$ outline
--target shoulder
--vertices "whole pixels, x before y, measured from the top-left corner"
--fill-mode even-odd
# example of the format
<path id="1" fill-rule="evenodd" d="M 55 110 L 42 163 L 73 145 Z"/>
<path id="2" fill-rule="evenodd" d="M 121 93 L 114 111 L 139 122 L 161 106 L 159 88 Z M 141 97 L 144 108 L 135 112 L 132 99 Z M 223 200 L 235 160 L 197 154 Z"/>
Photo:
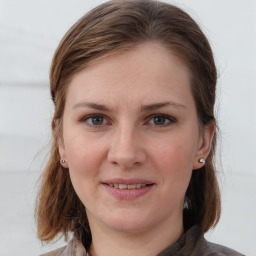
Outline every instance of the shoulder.
<path id="1" fill-rule="evenodd" d="M 195 225 L 185 232 L 183 235 L 176 243 L 172 244 L 159 254 L 157 255 L 160 256 L 200 256 L 243 256 L 243 254 L 241 254 L 235 251 L 224 246 L 215 244 L 207 241 L 204 237 L 204 236 L 200 231 L 200 227 Z"/>
<path id="2" fill-rule="evenodd" d="M 47 253 L 40 255 L 43 256 L 88 256 L 88 254 L 85 249 L 81 241 L 74 237 L 66 246 L 60 248 Z"/>
<path id="3" fill-rule="evenodd" d="M 232 249 L 225 246 L 224 246 L 217 244 L 209 242 L 205 240 L 208 245 L 209 249 L 209 252 L 212 253 L 211 255 L 232 256 L 244 256 L 244 255 Z"/>
<path id="4" fill-rule="evenodd" d="M 204 235 L 200 232 L 200 228 L 198 226 L 194 226 L 188 230 L 185 234 L 185 245 L 183 250 L 190 253 L 187 255 L 194 256 L 202 255 L 207 256 L 242 256 L 244 255 L 234 250 L 218 244 L 212 243 L 208 241 L 204 238 Z"/>
<path id="5" fill-rule="evenodd" d="M 197 242 L 194 251 L 192 251 L 196 253 L 191 255 L 202 255 L 221 256 L 244 256 L 244 255 L 236 251 L 225 246 L 209 242 L 202 236 L 200 236 Z"/>

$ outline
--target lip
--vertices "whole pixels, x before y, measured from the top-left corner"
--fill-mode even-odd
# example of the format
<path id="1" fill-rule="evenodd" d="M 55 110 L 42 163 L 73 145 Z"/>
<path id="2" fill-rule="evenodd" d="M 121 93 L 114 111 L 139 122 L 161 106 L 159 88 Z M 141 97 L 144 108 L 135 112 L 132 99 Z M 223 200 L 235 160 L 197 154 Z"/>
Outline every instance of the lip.
<path id="1" fill-rule="evenodd" d="M 153 184 L 155 183 L 149 180 L 141 179 L 131 179 L 115 178 L 111 178 L 113 179 L 108 179 L 103 181 L 102 183 L 109 184 L 124 184 L 128 185 L 137 184 L 144 184 L 148 185 Z"/>
<path id="2" fill-rule="evenodd" d="M 118 199 L 125 200 L 134 200 L 139 198 L 150 192 L 155 186 L 155 185 L 156 184 L 151 181 L 142 179 L 128 179 L 116 178 L 112 179 L 104 180 L 104 182 L 102 182 L 103 187 L 105 188 L 108 193 Z M 137 184 L 144 184 L 148 186 L 134 189 L 121 189 L 109 186 L 108 184 L 124 184 L 128 185 Z"/>

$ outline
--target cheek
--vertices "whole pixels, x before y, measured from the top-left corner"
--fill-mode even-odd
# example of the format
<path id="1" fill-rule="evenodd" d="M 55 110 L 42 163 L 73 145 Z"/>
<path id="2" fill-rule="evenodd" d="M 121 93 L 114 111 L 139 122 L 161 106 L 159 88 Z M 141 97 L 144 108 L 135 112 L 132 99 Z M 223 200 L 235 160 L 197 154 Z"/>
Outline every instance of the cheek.
<path id="1" fill-rule="evenodd" d="M 83 136 L 79 136 L 79 134 L 75 134 L 77 135 L 69 138 L 65 141 L 65 145 L 67 158 L 71 175 L 75 175 L 80 176 L 89 177 L 93 175 L 95 176 L 99 170 L 101 164 L 105 156 L 105 152 L 104 148 L 101 144 L 97 143 L 93 143 L 89 140 Z"/>
<path id="2" fill-rule="evenodd" d="M 162 179 L 162 181 L 165 185 L 164 187 L 165 191 L 172 200 L 182 200 L 184 196 L 192 174 L 195 150 L 193 149 L 195 148 L 193 143 L 188 143 L 188 140 L 177 137 L 174 141 L 173 139 L 161 144 L 161 147 L 155 145 L 152 149 L 152 158 L 154 162 L 153 164 L 158 171 Z"/>
<path id="3" fill-rule="evenodd" d="M 66 152 L 67 158 L 69 165 L 69 170 L 71 181 L 76 192 L 81 201 L 82 201 L 85 206 L 93 200 L 90 195 L 96 191 L 98 177 L 103 159 L 104 154 L 100 145 L 94 144 L 87 141 L 80 136 L 76 136 L 66 141 Z"/>
<path id="4" fill-rule="evenodd" d="M 151 156 L 152 154 L 154 160 L 157 164 L 161 165 L 163 170 L 178 170 L 180 171 L 185 170 L 183 171 L 191 170 L 193 169 L 193 165 L 195 153 L 195 143 L 189 143 L 188 139 L 186 139 L 181 137 L 177 137 L 174 139 L 166 140 L 162 143 L 157 145 L 154 145 L 151 150 Z"/>
<path id="5" fill-rule="evenodd" d="M 159 162 L 163 178 L 164 177 L 166 177 L 165 182 L 170 183 L 173 188 L 177 188 L 178 190 L 182 189 L 182 187 L 186 188 L 187 184 L 188 184 L 191 177 L 193 166 L 193 162 L 191 157 L 189 154 L 185 154 L 181 146 L 180 148 L 170 149 L 169 150 L 169 151 L 162 152 L 162 161 Z"/>

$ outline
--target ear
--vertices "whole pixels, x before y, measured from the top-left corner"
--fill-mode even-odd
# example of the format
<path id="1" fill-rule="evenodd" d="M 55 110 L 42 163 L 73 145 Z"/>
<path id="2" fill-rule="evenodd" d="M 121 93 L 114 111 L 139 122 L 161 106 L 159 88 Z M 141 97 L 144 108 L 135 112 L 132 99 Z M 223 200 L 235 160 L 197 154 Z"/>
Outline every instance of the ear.
<path id="1" fill-rule="evenodd" d="M 58 149 L 60 157 L 60 164 L 65 168 L 69 168 L 67 159 L 65 147 L 64 142 L 62 137 L 61 135 L 58 139 Z"/>
<path id="2" fill-rule="evenodd" d="M 212 142 L 215 132 L 215 127 L 214 123 L 212 123 L 210 124 L 205 126 L 203 129 L 199 140 L 198 149 L 195 156 L 193 167 L 193 169 L 197 169 L 201 168 L 204 164 L 204 163 L 199 162 L 199 159 L 203 157 L 206 160 L 210 152 L 212 144 Z"/>

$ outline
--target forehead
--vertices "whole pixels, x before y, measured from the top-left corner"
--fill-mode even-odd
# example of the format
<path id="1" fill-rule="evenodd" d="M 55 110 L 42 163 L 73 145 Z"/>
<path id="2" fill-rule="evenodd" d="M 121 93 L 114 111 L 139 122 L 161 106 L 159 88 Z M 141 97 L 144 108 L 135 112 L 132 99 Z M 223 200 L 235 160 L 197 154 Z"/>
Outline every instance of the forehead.
<path id="1" fill-rule="evenodd" d="M 124 101 L 135 102 L 139 100 L 142 104 L 149 104 L 145 101 L 151 101 L 159 97 L 163 100 L 170 100 L 174 98 L 177 100 L 187 100 L 184 98 L 191 98 L 190 87 L 190 77 L 188 68 L 180 59 L 169 51 L 159 43 L 145 43 L 135 47 L 131 50 L 122 53 L 111 55 L 100 60 L 88 67 L 80 71 L 73 76 L 68 86 L 67 101 L 77 101 L 93 97 L 103 102 L 108 100 L 111 102 Z"/>

